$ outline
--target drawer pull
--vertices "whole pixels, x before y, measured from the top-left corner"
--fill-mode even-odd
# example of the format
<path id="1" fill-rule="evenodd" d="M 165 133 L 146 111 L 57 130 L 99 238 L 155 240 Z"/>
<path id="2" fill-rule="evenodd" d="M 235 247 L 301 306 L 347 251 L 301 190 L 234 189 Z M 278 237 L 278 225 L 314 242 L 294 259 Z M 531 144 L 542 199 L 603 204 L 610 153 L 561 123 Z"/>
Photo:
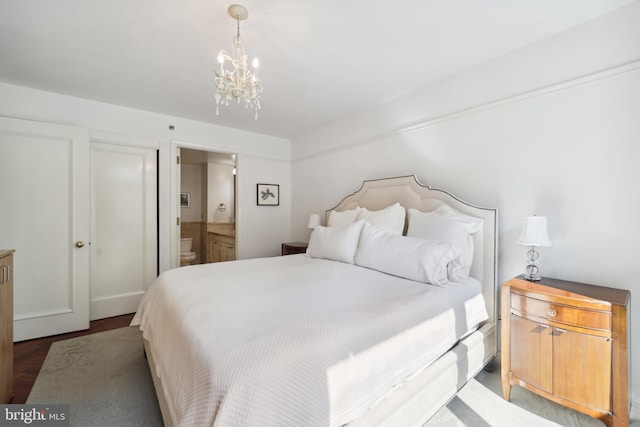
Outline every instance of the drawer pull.
<path id="1" fill-rule="evenodd" d="M 556 316 L 557 314 L 557 312 L 555 310 L 551 309 L 548 311 L 548 315 L 552 317 Z"/>
<path id="2" fill-rule="evenodd" d="M 537 330 L 533 330 L 537 333 L 542 333 L 550 328 L 550 326 L 545 324 L 538 324 L 537 326 Z"/>
<path id="3" fill-rule="evenodd" d="M 10 279 L 10 272 L 9 267 L 8 265 L 4 265 L 0 268 L 2 268 L 2 279 L 0 282 L 0 284 L 8 282 Z"/>

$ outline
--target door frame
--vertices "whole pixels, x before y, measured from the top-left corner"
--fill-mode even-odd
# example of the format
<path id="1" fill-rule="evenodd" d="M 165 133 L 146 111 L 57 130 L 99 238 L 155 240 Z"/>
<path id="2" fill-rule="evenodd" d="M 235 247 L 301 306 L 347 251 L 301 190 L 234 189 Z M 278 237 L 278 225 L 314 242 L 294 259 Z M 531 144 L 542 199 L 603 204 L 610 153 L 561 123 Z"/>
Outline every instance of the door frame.
<path id="1" fill-rule="evenodd" d="M 177 157 L 181 148 L 208 152 L 231 154 L 236 154 L 236 181 L 234 197 L 235 201 L 236 253 L 237 260 L 241 258 L 242 248 L 240 244 L 241 240 L 241 227 L 239 219 L 241 217 L 242 205 L 238 197 L 238 188 L 240 188 L 240 167 L 242 154 L 240 149 L 221 146 L 189 142 L 181 140 L 171 139 L 169 148 L 168 163 L 170 190 L 168 196 L 171 199 L 168 201 L 170 208 L 169 227 L 167 230 L 168 235 L 163 236 L 163 240 L 169 242 L 168 259 L 168 264 L 169 268 L 175 268 L 180 267 L 179 241 L 179 226 L 177 220 L 180 216 L 179 193 L 180 193 Z M 161 236 L 163 233 L 163 227 L 161 226 Z M 162 178 L 162 167 L 161 169 L 161 180 Z"/>

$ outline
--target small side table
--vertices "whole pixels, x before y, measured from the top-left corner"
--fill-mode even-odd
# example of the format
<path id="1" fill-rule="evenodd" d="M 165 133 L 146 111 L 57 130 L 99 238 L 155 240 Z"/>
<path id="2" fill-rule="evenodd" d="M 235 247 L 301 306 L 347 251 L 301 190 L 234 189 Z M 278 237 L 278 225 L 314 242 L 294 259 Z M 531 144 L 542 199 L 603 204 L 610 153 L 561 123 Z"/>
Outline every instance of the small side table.
<path id="1" fill-rule="evenodd" d="M 628 392 L 629 388 L 629 320 L 630 291 L 543 277 L 540 281 L 532 282 L 520 276 L 509 280 L 502 285 L 502 387 L 505 400 L 509 400 L 512 385 L 518 385 L 557 403 L 599 419 L 608 427 L 629 426 Z"/>
<path id="2" fill-rule="evenodd" d="M 286 243 L 282 243 L 281 247 L 282 255 L 290 255 L 295 254 L 306 253 L 307 248 L 309 243 L 299 242 L 288 242 Z"/>

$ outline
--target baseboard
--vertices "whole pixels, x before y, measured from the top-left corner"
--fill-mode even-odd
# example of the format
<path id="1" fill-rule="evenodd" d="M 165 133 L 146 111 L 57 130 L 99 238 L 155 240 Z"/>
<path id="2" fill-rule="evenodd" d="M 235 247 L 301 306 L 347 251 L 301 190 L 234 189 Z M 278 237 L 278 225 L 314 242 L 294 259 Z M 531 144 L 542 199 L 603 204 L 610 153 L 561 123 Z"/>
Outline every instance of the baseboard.
<path id="1" fill-rule="evenodd" d="M 640 420 L 640 401 L 633 401 L 631 402 L 630 415 L 630 419 L 635 420 Z"/>

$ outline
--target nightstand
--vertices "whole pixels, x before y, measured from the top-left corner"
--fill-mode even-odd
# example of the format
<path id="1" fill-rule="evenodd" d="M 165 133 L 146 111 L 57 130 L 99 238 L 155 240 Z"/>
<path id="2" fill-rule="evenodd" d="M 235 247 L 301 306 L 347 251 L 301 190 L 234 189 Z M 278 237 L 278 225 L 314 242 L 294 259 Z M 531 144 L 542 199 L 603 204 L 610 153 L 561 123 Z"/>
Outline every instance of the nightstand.
<path id="1" fill-rule="evenodd" d="M 287 243 L 282 243 L 281 247 L 282 255 L 290 255 L 295 254 L 306 253 L 307 248 L 309 243 L 299 242 L 289 242 Z"/>
<path id="2" fill-rule="evenodd" d="M 545 278 L 535 282 L 525 280 L 520 275 L 502 284 L 502 346 L 501 350 L 502 384 L 504 398 L 509 401 L 512 385 L 518 385 L 560 404 L 599 419 L 608 426 L 628 426 L 629 420 L 629 331 L 628 327 L 630 295 L 629 291 L 555 279 Z"/>

